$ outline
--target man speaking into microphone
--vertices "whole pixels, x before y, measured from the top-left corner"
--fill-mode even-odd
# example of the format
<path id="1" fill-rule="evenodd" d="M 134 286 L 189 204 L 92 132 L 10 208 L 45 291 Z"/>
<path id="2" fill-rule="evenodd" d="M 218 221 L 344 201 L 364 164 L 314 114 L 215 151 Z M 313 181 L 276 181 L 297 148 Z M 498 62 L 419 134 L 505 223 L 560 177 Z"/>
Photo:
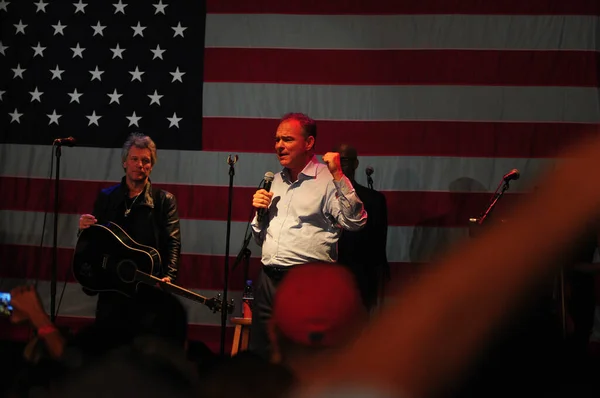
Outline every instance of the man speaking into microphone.
<path id="1" fill-rule="evenodd" d="M 267 331 L 273 300 L 278 284 L 291 266 L 316 262 L 337 262 L 337 243 L 342 230 L 359 230 L 366 224 L 367 214 L 350 181 L 342 171 L 339 153 L 328 152 L 322 156 L 324 164 L 318 161 L 314 152 L 317 133 L 316 122 L 303 113 L 289 113 L 281 119 L 275 135 L 275 151 L 283 170 L 275 175 L 269 190 L 261 189 L 254 194 L 252 204 L 258 211 L 252 222 L 254 238 L 262 248 L 262 268 L 255 286 L 254 304 L 250 348 L 268 359 L 270 355 L 270 344 Z"/>

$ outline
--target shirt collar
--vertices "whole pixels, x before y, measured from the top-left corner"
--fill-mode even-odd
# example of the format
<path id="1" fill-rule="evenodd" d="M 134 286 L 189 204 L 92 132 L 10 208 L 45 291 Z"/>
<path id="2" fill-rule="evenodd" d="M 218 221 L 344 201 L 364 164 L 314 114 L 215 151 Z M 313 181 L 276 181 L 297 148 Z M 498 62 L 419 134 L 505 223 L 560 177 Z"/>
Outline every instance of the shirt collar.
<path id="1" fill-rule="evenodd" d="M 312 157 L 302 171 L 299 173 L 298 178 L 299 182 L 300 180 L 316 178 L 318 171 L 318 165 L 320 164 L 315 154 Z M 287 168 L 284 168 L 281 172 L 282 179 L 285 181 L 291 182 L 289 173 Z"/>

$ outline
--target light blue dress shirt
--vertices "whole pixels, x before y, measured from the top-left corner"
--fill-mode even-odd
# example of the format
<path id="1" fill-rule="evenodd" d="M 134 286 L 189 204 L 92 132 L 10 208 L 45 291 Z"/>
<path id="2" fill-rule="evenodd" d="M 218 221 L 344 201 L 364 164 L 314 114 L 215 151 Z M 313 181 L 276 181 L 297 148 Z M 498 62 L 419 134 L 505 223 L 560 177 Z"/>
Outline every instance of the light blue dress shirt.
<path id="1" fill-rule="evenodd" d="M 299 175 L 297 181 L 292 182 L 286 169 L 275 175 L 270 191 L 274 193 L 267 215 L 259 225 L 256 215 L 252 222 L 253 235 L 257 243 L 262 246 L 262 263 L 267 266 L 290 266 L 318 261 L 329 262 L 337 262 L 337 243 L 342 230 L 358 230 L 366 224 L 367 214 L 349 179 L 344 176 L 340 181 L 336 182 L 325 164 L 320 163 L 314 155 Z"/>

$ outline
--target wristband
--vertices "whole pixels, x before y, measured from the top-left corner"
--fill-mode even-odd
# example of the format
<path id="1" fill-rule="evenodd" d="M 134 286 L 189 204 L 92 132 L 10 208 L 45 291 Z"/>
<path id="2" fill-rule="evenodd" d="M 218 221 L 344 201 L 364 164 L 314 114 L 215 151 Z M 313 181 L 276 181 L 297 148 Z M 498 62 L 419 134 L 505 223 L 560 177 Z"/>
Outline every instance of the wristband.
<path id="1" fill-rule="evenodd" d="M 51 325 L 46 325 L 41 327 L 37 329 L 37 332 L 38 336 L 43 337 L 56 331 L 58 331 L 57 330 L 54 325 L 50 324 Z"/>

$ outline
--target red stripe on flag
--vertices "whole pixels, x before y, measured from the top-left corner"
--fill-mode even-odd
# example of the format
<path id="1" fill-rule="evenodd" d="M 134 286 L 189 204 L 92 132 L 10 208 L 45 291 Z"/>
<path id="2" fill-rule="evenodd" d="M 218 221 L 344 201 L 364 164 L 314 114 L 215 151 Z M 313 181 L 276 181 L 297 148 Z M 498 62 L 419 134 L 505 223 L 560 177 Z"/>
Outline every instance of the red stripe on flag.
<path id="1" fill-rule="evenodd" d="M 489 193 L 434 191 L 381 191 L 387 196 L 388 210 L 388 223 L 392 226 L 409 226 L 422 225 L 442 227 L 450 227 L 465 226 L 469 218 L 475 216 L 482 210 L 489 199 Z M 174 194 L 178 201 L 180 218 L 185 219 L 218 220 L 223 222 L 227 220 L 227 209 L 228 191 L 226 187 L 156 184 Z M 47 196 L 53 193 L 46 191 L 47 180 L 9 177 L 0 177 L 0 191 L 10 193 L 0 203 L 0 210 L 34 211 L 43 212 L 47 201 Z M 95 198 L 99 188 L 108 184 L 104 182 L 61 180 L 62 196 L 59 211 L 64 214 L 81 214 L 91 212 Z M 251 198 L 255 188 L 234 188 L 233 221 L 247 222 L 250 214 Z M 502 202 L 512 202 L 521 195 L 508 194 Z"/>
<path id="2" fill-rule="evenodd" d="M 224 13 L 245 14 L 249 13 L 282 14 L 335 14 L 339 15 L 348 14 L 471 14 L 535 15 L 539 14 L 552 15 L 600 15 L 600 3 L 596 0 L 578 0 L 566 1 L 532 0 L 527 1 L 517 0 L 490 1 L 472 0 L 433 0 L 411 1 L 385 0 L 370 1 L 358 0 L 291 0 L 287 1 L 275 0 L 258 0 L 254 1 L 240 0 L 207 0 L 207 13 Z"/>
<path id="3" fill-rule="evenodd" d="M 592 51 L 506 51 L 482 50 L 322 50 L 228 48 L 206 48 L 205 53 L 205 82 L 225 82 L 348 85 L 502 85 L 525 86 L 571 86 L 598 87 L 597 54 Z"/>
<path id="4" fill-rule="evenodd" d="M 470 192 L 453 192 L 449 191 L 437 192 L 415 191 L 381 191 L 386 197 L 388 212 L 388 225 L 398 225 L 424 227 L 468 227 L 470 218 L 476 218 L 486 209 L 491 198 L 492 193 Z M 508 193 L 500 200 L 494 210 L 494 218 L 510 218 L 510 211 L 516 203 L 524 198 L 527 194 L 517 193 Z M 463 182 L 456 180 L 457 185 L 464 186 Z M 478 183 L 472 180 L 474 184 Z"/>
<path id="5" fill-rule="evenodd" d="M 317 150 L 323 153 L 330 150 L 340 143 L 354 144 L 361 156 L 381 155 L 386 156 L 442 156 L 465 157 L 542 158 L 555 156 L 564 147 L 586 136 L 600 132 L 599 126 L 594 124 L 519 122 L 404 121 L 346 121 L 318 120 L 318 129 Z M 221 151 L 274 153 L 274 136 L 278 123 L 278 119 L 226 118 L 217 118 L 205 117 L 203 121 L 203 149 L 211 151 Z"/>
<path id="6" fill-rule="evenodd" d="M 33 246 L 0 244 L 0 258 L 11 259 L 0 268 L 0 278 L 26 279 L 47 281 L 51 279 L 51 270 L 52 248 L 46 247 L 41 248 Z M 177 284 L 184 288 L 200 290 L 200 295 L 205 290 L 221 291 L 223 287 L 224 256 L 214 256 L 183 254 L 181 258 Z M 68 282 L 76 282 L 70 269 L 72 260 L 74 249 L 59 248 L 57 254 L 57 262 L 58 266 L 57 277 L 61 283 L 65 281 L 65 277 Z M 240 263 L 237 268 L 233 269 L 235 257 L 231 257 L 230 261 L 229 290 L 234 291 L 241 291 L 244 285 L 245 277 L 245 262 Z M 401 262 L 391 262 L 390 267 L 392 276 L 401 276 L 401 279 L 406 279 L 405 276 L 411 274 L 418 264 Z M 247 277 L 255 281 L 261 266 L 260 258 L 251 257 Z"/>
<path id="7" fill-rule="evenodd" d="M 0 269 L 0 277 L 4 278 L 46 280 L 51 280 L 52 248 L 48 247 L 39 248 L 35 246 L 6 244 L 0 243 L 0 258 L 11 260 L 3 263 Z M 223 282 L 224 256 L 218 256 L 187 254 L 182 254 L 180 261 L 178 277 L 178 284 L 187 289 L 214 290 L 223 290 Z M 75 282 L 71 268 L 74 250 L 70 248 L 58 248 L 57 255 L 57 278 L 61 281 Z M 229 290 L 243 290 L 245 271 L 245 262 L 240 263 L 234 270 L 235 257 L 230 257 Z M 251 257 L 248 272 L 249 279 L 254 279 L 260 268 L 260 258 Z"/>
<path id="8" fill-rule="evenodd" d="M 162 184 L 153 185 L 165 189 L 174 194 L 177 200 L 180 218 L 210 220 L 227 220 L 228 187 L 192 185 Z M 7 193 L 0 202 L 0 209 L 26 211 L 45 211 L 49 197 L 53 198 L 54 185 L 49 185 L 46 179 L 10 177 L 0 177 L 0 191 Z M 60 180 L 60 199 L 59 212 L 65 214 L 76 214 L 91 213 L 98 193 L 101 189 L 114 185 L 116 182 L 67 180 Z M 233 194 L 232 217 L 234 221 L 248 221 L 253 211 L 251 200 L 256 188 L 236 187 Z M 53 200 L 50 200 L 48 210 L 52 212 Z"/>
<path id="9" fill-rule="evenodd" d="M 220 326 L 191 324 L 188 327 L 188 340 L 203 342 L 212 351 L 216 354 L 219 353 L 220 347 L 221 330 Z M 23 341 L 23 342 L 31 340 L 33 330 L 26 324 L 20 324 L 16 325 L 11 323 L 8 318 L 0 318 L 0 340 Z M 58 316 L 56 320 L 56 325 L 62 328 L 67 328 L 74 334 L 93 323 L 93 318 L 83 317 Z M 233 340 L 234 327 L 227 327 L 225 338 L 225 351 L 230 352 Z"/>

